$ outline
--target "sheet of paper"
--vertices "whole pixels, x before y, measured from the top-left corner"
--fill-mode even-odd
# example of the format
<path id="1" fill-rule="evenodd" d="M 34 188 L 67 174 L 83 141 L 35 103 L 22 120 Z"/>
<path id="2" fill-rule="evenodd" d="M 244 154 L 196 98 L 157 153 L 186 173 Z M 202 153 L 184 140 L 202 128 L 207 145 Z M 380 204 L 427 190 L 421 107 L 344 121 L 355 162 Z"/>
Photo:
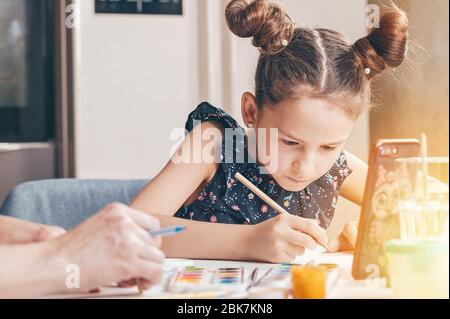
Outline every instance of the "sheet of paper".
<path id="1" fill-rule="evenodd" d="M 306 264 L 313 261 L 314 263 L 319 264 L 325 263 L 330 264 L 336 264 L 340 267 L 345 268 L 351 268 L 353 260 L 353 254 L 344 252 L 331 253 L 327 253 L 323 247 L 319 247 L 315 250 L 310 250 L 306 249 L 305 254 L 301 256 L 297 256 L 293 263 Z"/>
<path id="2" fill-rule="evenodd" d="M 187 267 L 195 265 L 193 260 L 185 259 L 166 258 L 164 264 L 164 265 L 166 269 L 177 268 Z"/>

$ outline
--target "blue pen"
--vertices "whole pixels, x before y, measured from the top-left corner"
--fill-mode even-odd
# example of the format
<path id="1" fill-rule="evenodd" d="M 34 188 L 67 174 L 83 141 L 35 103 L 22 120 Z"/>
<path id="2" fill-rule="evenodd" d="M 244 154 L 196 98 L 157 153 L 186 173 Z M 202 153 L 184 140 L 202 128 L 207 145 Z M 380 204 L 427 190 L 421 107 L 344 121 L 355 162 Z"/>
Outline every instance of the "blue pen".
<path id="1" fill-rule="evenodd" d="M 171 227 L 163 228 L 153 231 L 151 231 L 149 232 L 151 236 L 161 236 L 174 235 L 179 233 L 185 230 L 186 228 L 182 226 L 173 226 Z"/>

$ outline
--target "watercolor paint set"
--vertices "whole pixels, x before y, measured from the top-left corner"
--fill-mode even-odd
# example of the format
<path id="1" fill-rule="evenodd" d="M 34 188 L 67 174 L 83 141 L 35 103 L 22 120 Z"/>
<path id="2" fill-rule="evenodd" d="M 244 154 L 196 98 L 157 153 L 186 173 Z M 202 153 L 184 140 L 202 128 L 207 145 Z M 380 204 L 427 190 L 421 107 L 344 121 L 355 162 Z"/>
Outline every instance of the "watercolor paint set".
<path id="1" fill-rule="evenodd" d="M 202 291 L 214 289 L 228 289 L 237 291 L 240 290 L 245 290 L 248 284 L 245 275 L 245 268 L 221 268 L 210 270 L 201 267 L 197 267 L 189 266 L 191 267 L 186 267 L 179 270 L 173 275 L 168 287 L 169 291 L 176 292 L 189 292 Z"/>
<path id="2" fill-rule="evenodd" d="M 280 264 L 268 269 L 263 275 L 259 281 L 259 285 L 267 285 L 281 287 L 289 287 L 291 280 L 291 269 L 293 264 Z"/>

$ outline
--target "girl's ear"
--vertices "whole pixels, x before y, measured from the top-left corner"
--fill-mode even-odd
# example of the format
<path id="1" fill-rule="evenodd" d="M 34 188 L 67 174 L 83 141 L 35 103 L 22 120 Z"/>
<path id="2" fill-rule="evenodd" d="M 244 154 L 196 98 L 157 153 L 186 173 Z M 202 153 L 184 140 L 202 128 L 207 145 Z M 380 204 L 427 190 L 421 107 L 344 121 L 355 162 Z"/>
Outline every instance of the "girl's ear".
<path id="1" fill-rule="evenodd" d="M 254 128 L 257 124 L 257 120 L 258 110 L 255 98 L 253 94 L 249 92 L 245 92 L 242 97 L 241 102 L 241 110 L 243 119 L 246 126 L 250 128 Z"/>

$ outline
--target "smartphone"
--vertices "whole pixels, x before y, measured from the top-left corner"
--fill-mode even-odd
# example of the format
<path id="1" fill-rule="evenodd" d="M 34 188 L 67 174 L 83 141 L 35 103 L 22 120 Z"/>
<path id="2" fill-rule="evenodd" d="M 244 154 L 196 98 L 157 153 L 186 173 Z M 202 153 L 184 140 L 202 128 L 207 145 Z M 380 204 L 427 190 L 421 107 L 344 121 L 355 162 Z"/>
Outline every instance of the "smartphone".
<path id="1" fill-rule="evenodd" d="M 359 280 L 382 277 L 386 276 L 386 270 L 384 256 L 384 241 L 400 237 L 400 223 L 399 216 L 395 208 L 396 201 L 398 197 L 400 186 L 396 178 L 395 165 L 395 159 L 403 157 L 416 157 L 420 155 L 420 142 L 415 139 L 385 139 L 377 141 L 372 149 L 369 159 L 369 168 L 367 180 L 365 187 L 364 198 L 360 218 L 352 268 L 352 277 Z"/>

